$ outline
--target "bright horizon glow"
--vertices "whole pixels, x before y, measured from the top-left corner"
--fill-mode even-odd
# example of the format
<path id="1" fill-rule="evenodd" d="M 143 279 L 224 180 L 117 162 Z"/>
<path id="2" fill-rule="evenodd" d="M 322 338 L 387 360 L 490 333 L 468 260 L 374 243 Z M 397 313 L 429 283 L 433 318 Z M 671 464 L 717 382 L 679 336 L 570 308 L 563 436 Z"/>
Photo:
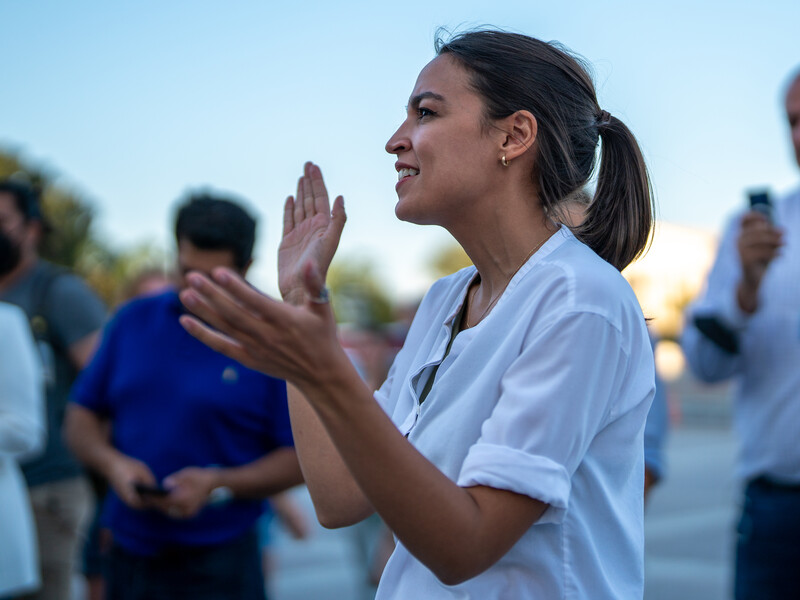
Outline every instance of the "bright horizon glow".
<path id="1" fill-rule="evenodd" d="M 320 163 L 332 195 L 344 194 L 349 218 L 338 257 L 370 255 L 384 281 L 401 299 L 420 294 L 431 280 L 425 269 L 429 256 L 451 239 L 443 230 L 400 223 L 394 216 L 394 159 L 383 146 L 400 122 L 418 72 L 433 56 L 433 37 L 438 26 L 461 30 L 486 24 L 560 42 L 592 63 L 601 106 L 624 121 L 635 133 L 643 149 L 657 193 L 660 219 L 716 231 L 744 201 L 746 188 L 768 185 L 776 192 L 786 191 L 799 182 L 781 103 L 787 76 L 800 65 L 797 43 L 800 4 L 796 0 L 754 4 L 746 2 L 596 2 L 550 3 L 511 1 L 488 7 L 481 1 L 438 2 L 422 9 L 368 2 L 282 4 L 252 0 L 229 4 L 206 1 L 161 3 L 150 0 L 133 4 L 45 1 L 0 3 L 0 49 L 7 59 L 4 90 L 0 98 L 0 145 L 38 164 L 47 164 L 95 200 L 97 230 L 119 248 L 150 240 L 171 251 L 172 210 L 177 198 L 190 188 L 207 187 L 240 194 L 261 220 L 253 282 L 273 294 L 277 288 L 275 268 L 284 199 L 293 191 L 305 160 Z"/>

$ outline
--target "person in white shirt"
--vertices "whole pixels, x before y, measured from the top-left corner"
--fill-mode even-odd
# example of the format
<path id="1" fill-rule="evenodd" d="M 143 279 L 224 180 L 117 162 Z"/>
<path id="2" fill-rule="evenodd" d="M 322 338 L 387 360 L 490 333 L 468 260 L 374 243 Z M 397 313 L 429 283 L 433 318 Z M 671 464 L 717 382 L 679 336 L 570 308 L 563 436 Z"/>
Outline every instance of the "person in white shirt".
<path id="1" fill-rule="evenodd" d="M 24 313 L 15 306 L 0 302 L 0 507 L 0 584 L 0 599 L 36 590 L 40 582 L 35 525 L 27 488 L 17 461 L 24 456 L 29 456 L 42 449 L 46 435 L 43 398 L 44 383 L 30 330 Z"/>
<path id="2" fill-rule="evenodd" d="M 200 318 L 182 317 L 182 324 L 199 339 L 257 369 L 277 374 L 291 382 L 290 407 L 298 454 L 319 520 L 330 528 L 355 523 L 377 510 L 399 542 L 380 581 L 377 599 L 527 598 L 612 599 L 643 596 L 643 428 L 654 390 L 653 357 L 641 309 L 619 271 L 644 249 L 651 225 L 652 201 L 644 162 L 630 130 L 598 106 L 592 82 L 579 62 L 556 46 L 522 35 L 485 30 L 462 34 L 437 45 L 437 57 L 421 71 L 408 104 L 406 119 L 385 146 L 397 159 L 397 216 L 403 220 L 446 227 L 476 265 L 438 281 L 425 297 L 385 383 L 373 397 L 339 345 L 324 280 L 346 219 L 341 196 L 330 206 L 319 168 L 307 162 L 295 196 L 287 200 L 278 268 L 283 303 L 267 298 L 224 269 L 213 272 L 212 280 L 193 273 L 181 300 Z M 552 219 L 560 202 L 590 179 L 599 139 L 603 141 L 597 193 L 582 224 L 572 231 Z"/>
<path id="3" fill-rule="evenodd" d="M 740 442 L 737 473 L 745 486 L 743 508 L 738 527 L 735 579 L 735 598 L 765 600 L 797 597 L 800 578 L 800 445 L 797 440 L 800 423 L 800 225 L 800 188 L 776 201 L 771 218 L 752 210 L 733 219 L 725 232 L 703 294 L 689 308 L 682 343 L 690 368 L 704 381 L 712 382 L 735 378 L 734 419 Z M 792 79 L 785 95 L 786 109 L 796 159 L 800 166 L 800 70 Z"/>

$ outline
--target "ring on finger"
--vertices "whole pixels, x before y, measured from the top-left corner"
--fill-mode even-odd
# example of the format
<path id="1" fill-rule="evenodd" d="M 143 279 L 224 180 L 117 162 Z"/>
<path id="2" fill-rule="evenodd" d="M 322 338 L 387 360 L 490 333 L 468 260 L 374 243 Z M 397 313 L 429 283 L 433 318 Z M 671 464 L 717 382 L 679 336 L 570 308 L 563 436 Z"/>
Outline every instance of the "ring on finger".
<path id="1" fill-rule="evenodd" d="M 330 294 L 329 289 L 324 285 L 320 290 L 317 296 L 311 296 L 310 299 L 311 302 L 317 304 L 325 304 L 329 303 L 330 299 Z"/>

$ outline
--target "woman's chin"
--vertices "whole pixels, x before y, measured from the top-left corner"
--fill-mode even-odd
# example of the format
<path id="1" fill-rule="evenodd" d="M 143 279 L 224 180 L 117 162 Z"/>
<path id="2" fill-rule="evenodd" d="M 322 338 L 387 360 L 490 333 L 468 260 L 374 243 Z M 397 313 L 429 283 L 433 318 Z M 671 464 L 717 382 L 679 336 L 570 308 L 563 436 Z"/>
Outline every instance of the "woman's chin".
<path id="1" fill-rule="evenodd" d="M 413 224 L 422 225 L 427 225 L 434 224 L 430 215 L 407 202 L 400 200 L 395 207 L 395 215 L 399 220 Z"/>

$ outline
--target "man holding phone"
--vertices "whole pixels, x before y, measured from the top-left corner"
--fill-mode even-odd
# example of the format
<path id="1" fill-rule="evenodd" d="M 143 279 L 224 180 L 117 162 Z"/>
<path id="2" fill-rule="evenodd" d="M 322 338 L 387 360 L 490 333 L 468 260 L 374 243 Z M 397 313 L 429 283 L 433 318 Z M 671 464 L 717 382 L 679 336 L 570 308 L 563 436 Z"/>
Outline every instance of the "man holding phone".
<path id="1" fill-rule="evenodd" d="M 689 308 L 682 345 L 690 367 L 704 381 L 713 382 L 735 377 L 737 382 L 734 406 L 734 420 L 741 444 L 737 471 L 745 486 L 743 508 L 737 531 L 735 600 L 795 598 L 800 582 L 800 444 L 798 440 L 800 421 L 800 188 L 773 204 L 762 192 L 750 194 L 751 210 L 734 220 L 725 233 L 703 295 Z M 786 95 L 786 110 L 796 160 L 800 166 L 800 71 L 791 80 Z"/>
<path id="2" fill-rule="evenodd" d="M 184 309 L 174 288 L 160 295 L 138 298 L 121 308 L 105 329 L 98 353 L 76 382 L 66 418 L 65 436 L 76 456 L 109 480 L 111 491 L 105 505 L 103 519 L 114 537 L 107 573 L 107 597 L 116 600 L 168 600 L 181 597 L 196 600 L 264 600 L 265 592 L 255 525 L 263 509 L 263 499 L 299 483 L 302 479 L 292 440 L 284 382 L 249 369 L 213 351 L 186 333 L 178 322 Z M 178 210 L 176 224 L 178 287 L 185 287 L 185 275 L 191 271 L 209 272 L 217 267 L 232 268 L 244 276 L 250 264 L 255 236 L 255 221 L 241 206 L 225 198 L 201 194 L 190 197 Z M 110 422 L 111 440 L 102 426 L 106 420 Z"/>

